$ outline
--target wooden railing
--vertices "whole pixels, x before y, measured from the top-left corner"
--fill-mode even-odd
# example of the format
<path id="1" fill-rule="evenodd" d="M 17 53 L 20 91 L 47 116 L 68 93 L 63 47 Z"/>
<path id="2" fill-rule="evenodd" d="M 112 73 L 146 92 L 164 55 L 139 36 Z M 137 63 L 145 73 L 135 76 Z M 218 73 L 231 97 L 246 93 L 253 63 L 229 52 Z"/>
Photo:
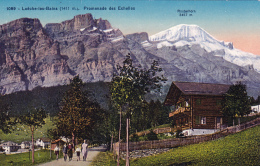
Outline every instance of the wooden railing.
<path id="1" fill-rule="evenodd" d="M 191 108 L 189 107 L 181 107 L 179 108 L 174 111 L 169 113 L 169 117 L 171 117 L 177 114 L 191 111 Z"/>
<path id="2" fill-rule="evenodd" d="M 217 139 L 226 136 L 230 134 L 236 133 L 243 130 L 256 126 L 260 124 L 260 117 L 251 121 L 240 125 L 228 127 L 216 133 L 207 135 L 194 136 L 185 138 L 163 139 L 165 140 L 144 141 L 136 142 L 130 142 L 129 145 L 129 151 L 147 149 L 148 149 L 171 148 L 186 145 L 199 143 Z M 118 147 L 118 142 L 113 144 L 113 150 L 115 154 L 118 152 L 119 145 Z M 120 143 L 120 150 L 121 152 L 126 151 L 126 143 Z"/>

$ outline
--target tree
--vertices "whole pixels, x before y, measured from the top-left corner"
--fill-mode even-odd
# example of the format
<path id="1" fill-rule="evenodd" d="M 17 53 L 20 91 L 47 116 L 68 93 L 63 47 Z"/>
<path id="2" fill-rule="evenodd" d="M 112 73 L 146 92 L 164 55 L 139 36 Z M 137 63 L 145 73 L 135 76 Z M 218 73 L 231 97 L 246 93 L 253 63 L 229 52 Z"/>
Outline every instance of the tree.
<path id="1" fill-rule="evenodd" d="M 251 101 L 249 96 L 247 95 L 246 86 L 240 82 L 239 82 L 234 85 L 230 86 L 229 90 L 228 91 L 224 96 L 224 98 L 222 104 L 223 112 L 224 116 L 231 117 L 233 120 L 233 126 L 234 124 L 234 119 L 236 115 L 242 116 L 242 117 L 250 112 L 251 106 L 250 108 L 250 103 Z"/>
<path id="2" fill-rule="evenodd" d="M 0 112 L 0 130 L 1 130 L 5 133 L 10 133 L 11 124 L 9 123 L 11 123 L 10 118 L 8 112 L 9 109 L 8 106 L 4 105 L 1 105 Z"/>
<path id="3" fill-rule="evenodd" d="M 48 139 L 49 137 L 52 141 L 53 140 L 59 139 L 60 136 L 59 136 L 57 128 L 52 128 L 54 129 L 49 129 L 48 128 L 47 133 Z"/>
<path id="4" fill-rule="evenodd" d="M 151 128 L 151 120 L 149 115 L 150 111 L 148 102 L 144 101 L 141 105 L 134 110 L 131 115 L 131 133 L 134 133 L 138 131 L 144 130 L 150 128 Z"/>
<path id="5" fill-rule="evenodd" d="M 14 129 L 15 131 L 15 127 L 17 123 L 17 117 L 13 117 L 12 119 L 9 113 L 11 109 L 11 104 L 7 104 L 4 102 L 0 101 L 0 130 L 1 130 L 5 133 L 11 133 Z"/>
<path id="6" fill-rule="evenodd" d="M 45 124 L 46 113 L 45 113 L 44 109 L 40 108 L 36 108 L 27 112 L 25 115 L 21 115 L 19 118 L 20 123 L 29 127 L 31 131 L 32 137 L 32 163 L 34 163 L 34 134 L 35 130 Z"/>
<path id="7" fill-rule="evenodd" d="M 120 116 L 119 139 L 119 143 L 120 145 L 121 123 L 121 119 L 122 111 L 125 111 L 126 115 L 126 126 L 127 133 L 126 131 L 127 139 L 126 137 L 127 144 L 126 165 L 129 165 L 129 157 L 128 144 L 129 136 L 128 138 L 129 120 L 131 115 L 133 111 L 143 103 L 145 94 L 146 94 L 152 90 L 159 89 L 161 86 L 160 81 L 165 80 L 163 76 L 158 76 L 157 73 L 162 71 L 162 69 L 158 67 L 158 61 L 154 61 L 149 69 L 144 69 L 133 66 L 132 60 L 129 53 L 125 59 L 122 66 L 118 65 L 117 70 L 118 68 L 118 73 L 114 74 L 112 79 L 110 88 L 111 94 L 111 100 L 114 105 L 120 112 Z M 117 161 L 117 165 L 119 165 L 119 155 Z M 119 154 L 121 152 L 118 152 L 118 156 Z"/>
<path id="8" fill-rule="evenodd" d="M 100 111 L 101 108 L 97 102 L 93 102 L 88 99 L 87 95 L 83 90 L 83 83 L 77 74 L 73 79 L 72 79 L 70 84 L 70 88 L 65 94 L 60 107 L 60 111 L 58 114 L 58 120 L 56 123 L 59 135 L 73 138 L 72 139 L 73 147 L 75 147 L 75 139 L 79 137 L 81 138 L 86 137 L 86 135 L 92 132 L 92 128 L 94 125 L 95 119 L 100 117 L 96 117 L 96 113 Z"/>
<path id="9" fill-rule="evenodd" d="M 145 101 L 141 105 L 134 109 L 134 110 L 131 115 L 131 133 L 132 133 L 143 130 L 160 125 L 164 124 L 169 123 L 169 109 L 162 104 L 159 100 L 153 101 L 155 100 L 151 100 L 149 103 Z"/>
<path id="10" fill-rule="evenodd" d="M 100 109 L 99 112 L 95 113 L 95 122 L 92 130 L 92 134 L 89 136 L 89 140 L 94 144 L 101 144 L 101 143 L 105 144 L 110 141 L 109 132 L 108 127 L 109 129 L 109 119 L 108 121 L 109 114 L 102 109 Z"/>

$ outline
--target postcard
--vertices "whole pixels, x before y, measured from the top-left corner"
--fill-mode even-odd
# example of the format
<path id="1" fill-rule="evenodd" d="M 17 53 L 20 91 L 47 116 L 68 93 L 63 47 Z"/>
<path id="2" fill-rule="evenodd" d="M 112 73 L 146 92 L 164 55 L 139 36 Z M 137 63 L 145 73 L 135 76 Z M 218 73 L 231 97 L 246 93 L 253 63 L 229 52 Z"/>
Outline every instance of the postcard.
<path id="1" fill-rule="evenodd" d="M 254 142 L 259 134 L 245 138 L 243 134 L 259 133 L 260 77 L 260 1 L 223 1 L 137 0 L 10 0 L 0 3 L 0 91 L 1 95 L 0 102 L 1 109 L 0 124 L 0 159 L 5 165 L 16 164 L 35 164 L 48 165 L 56 163 L 85 162 L 96 165 L 104 154 L 111 161 L 102 161 L 106 166 L 108 162 L 115 164 L 128 165 L 190 165 L 194 164 L 205 165 L 222 165 L 229 164 L 256 165 L 260 155 L 253 152 L 260 149 L 248 143 L 248 148 L 241 141 L 246 144 L 249 138 Z M 25 120 L 31 116 L 35 118 L 33 122 Z M 177 156 L 183 153 L 189 154 L 193 156 Z M 235 97 L 230 101 L 227 95 Z M 11 156 L 19 155 L 20 160 Z M 239 88 L 232 92 L 232 87 Z M 175 156 L 170 159 L 164 156 Z M 224 152 L 231 155 L 223 156 Z M 234 142 L 228 142 L 237 139 L 242 138 Z M 228 150 L 220 144 L 226 145 Z M 214 150 L 213 146 L 219 147 Z"/>

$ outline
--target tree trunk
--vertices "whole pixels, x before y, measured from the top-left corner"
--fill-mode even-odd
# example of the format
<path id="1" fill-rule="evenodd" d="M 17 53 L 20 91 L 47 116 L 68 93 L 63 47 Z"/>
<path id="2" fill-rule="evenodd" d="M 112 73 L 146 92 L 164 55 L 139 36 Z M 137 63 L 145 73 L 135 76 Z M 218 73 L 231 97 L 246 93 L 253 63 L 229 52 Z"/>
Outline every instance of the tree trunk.
<path id="1" fill-rule="evenodd" d="M 72 140 L 73 150 L 75 146 L 75 135 L 73 131 L 72 134 L 72 138 L 71 142 Z"/>
<path id="2" fill-rule="evenodd" d="M 120 120 L 119 133 L 119 137 L 118 150 L 118 155 L 117 162 L 117 166 L 120 166 L 120 162 L 119 164 L 120 160 L 120 145 L 121 139 L 120 141 L 121 127 L 121 121 L 122 111 L 122 107 L 120 110 Z"/>
<path id="3" fill-rule="evenodd" d="M 32 163 L 34 163 L 34 126 L 32 130 L 31 129 L 32 133 Z"/>
<path id="4" fill-rule="evenodd" d="M 51 157 L 51 144 L 52 140 L 50 140 L 50 159 Z"/>
<path id="5" fill-rule="evenodd" d="M 111 140 L 110 151 L 114 150 L 113 149 L 113 132 L 112 134 Z"/>
<path id="6" fill-rule="evenodd" d="M 129 166 L 129 118 L 127 118 L 126 121 L 126 166 Z"/>
<path id="7" fill-rule="evenodd" d="M 75 151 L 75 148 L 78 144 L 78 139 L 76 137 L 76 141 L 75 145 L 77 145 L 73 147 L 74 151 L 73 152 Z"/>

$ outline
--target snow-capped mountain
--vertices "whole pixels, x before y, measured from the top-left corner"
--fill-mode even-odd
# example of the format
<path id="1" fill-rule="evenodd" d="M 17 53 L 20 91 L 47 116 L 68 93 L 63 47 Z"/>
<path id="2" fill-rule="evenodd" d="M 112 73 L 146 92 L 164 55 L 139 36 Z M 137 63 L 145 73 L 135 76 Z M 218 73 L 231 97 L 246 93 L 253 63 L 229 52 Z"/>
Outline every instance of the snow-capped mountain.
<path id="1" fill-rule="evenodd" d="M 230 42 L 219 41 L 197 25 L 188 25 L 182 24 L 173 27 L 164 31 L 158 33 L 149 37 L 149 40 L 156 43 L 158 49 L 166 46 L 170 46 L 181 47 L 186 45 L 190 46 L 196 44 L 200 45 L 203 48 L 208 52 L 213 52 L 220 51 L 215 56 L 223 57 L 223 59 L 240 66 L 245 66 L 249 65 L 253 67 L 256 71 L 260 72 L 260 56 L 249 53 L 233 48 L 233 44 Z M 150 46 L 145 41 L 142 46 Z"/>
<path id="2" fill-rule="evenodd" d="M 132 59 L 135 66 L 141 65 L 144 68 L 148 68 L 154 60 L 158 60 L 163 74 L 168 80 L 162 94 L 166 94 L 172 81 L 202 82 L 232 84 L 240 80 L 247 85 L 249 94 L 256 97 L 260 94 L 260 74 L 253 69 L 252 65 L 260 72 L 260 68 L 255 64 L 259 63 L 259 57 L 255 55 L 234 49 L 232 43 L 226 43 L 217 40 L 201 28 L 195 25 L 180 25 L 154 35 L 149 38 L 146 32 L 124 35 L 118 28 L 113 28 L 107 20 L 99 19 L 94 19 L 90 13 L 82 15 L 77 15 L 73 19 L 64 21 L 60 23 L 48 23 L 43 28 L 39 19 L 21 18 L 0 26 L 0 69 L 0 94 L 7 94 L 19 91 L 27 90 L 31 90 L 37 87 L 46 87 L 67 84 L 71 78 L 76 75 L 80 76 L 84 82 L 111 81 L 113 74 L 116 70 L 118 64 L 122 64 L 126 55 L 130 53 Z"/>

